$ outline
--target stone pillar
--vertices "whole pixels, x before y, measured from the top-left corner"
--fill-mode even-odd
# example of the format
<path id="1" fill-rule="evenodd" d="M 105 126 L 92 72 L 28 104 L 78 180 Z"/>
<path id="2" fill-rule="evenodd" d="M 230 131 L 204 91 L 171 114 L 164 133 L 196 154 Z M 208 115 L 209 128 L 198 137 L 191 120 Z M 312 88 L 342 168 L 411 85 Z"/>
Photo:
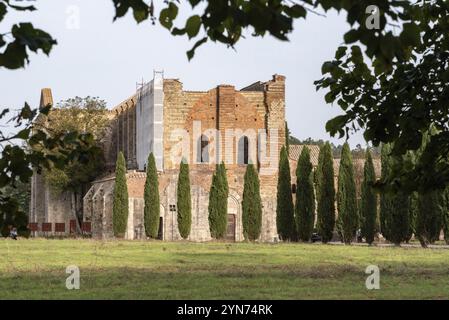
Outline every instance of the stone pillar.
<path id="1" fill-rule="evenodd" d="M 219 155 L 217 159 L 217 163 L 225 159 L 224 155 L 230 152 L 234 154 L 234 161 L 235 159 L 235 149 L 233 144 L 227 143 L 226 145 L 225 137 L 226 129 L 235 129 L 235 119 L 236 117 L 235 112 L 236 108 L 235 91 L 235 87 L 230 85 L 219 85 L 217 88 L 217 129 L 221 131 L 222 139 L 221 145 L 218 149 Z M 229 149 L 225 150 L 225 146 Z"/>
<path id="2" fill-rule="evenodd" d="M 131 168 L 133 169 L 137 169 L 136 149 L 136 134 L 137 136 L 136 127 L 136 107 L 138 106 L 134 106 L 131 110 L 131 125 L 132 123 L 131 129 L 132 127 L 131 134 L 131 155 L 132 153 L 131 162 Z"/>
<path id="3" fill-rule="evenodd" d="M 273 75 L 273 80 L 268 82 L 267 82 L 265 90 L 265 101 L 267 108 L 267 122 L 266 126 L 267 130 L 272 129 L 277 129 L 279 142 L 278 147 L 278 155 L 281 147 L 285 144 L 285 76 L 279 75 Z"/>
<path id="4" fill-rule="evenodd" d="M 123 116 L 122 114 L 123 120 L 123 151 L 126 161 L 129 161 L 129 147 L 128 143 L 129 131 L 128 110 L 126 106 L 125 105 L 125 109 L 123 112 Z"/>

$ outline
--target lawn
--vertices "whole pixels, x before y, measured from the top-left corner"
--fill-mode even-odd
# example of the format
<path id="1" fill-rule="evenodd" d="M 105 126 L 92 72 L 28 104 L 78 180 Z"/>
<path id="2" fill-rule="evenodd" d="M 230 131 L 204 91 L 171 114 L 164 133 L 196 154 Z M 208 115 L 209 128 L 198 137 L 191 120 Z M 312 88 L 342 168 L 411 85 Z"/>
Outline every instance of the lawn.
<path id="1" fill-rule="evenodd" d="M 421 299 L 449 299 L 449 250 L 439 249 L 346 246 L 311 244 L 259 244 L 237 243 L 206 243 L 137 241 L 52 240 L 38 239 L 13 241 L 1 239 L 0 244 L 0 290 L 2 299 L 171 299 L 398 299 L 402 298 Z M 81 290 L 67 290 L 65 286 L 66 275 L 65 270 L 68 265 L 78 265 L 81 276 Z M 365 267 L 373 264 L 380 267 L 380 290 L 367 290 L 365 286 Z"/>

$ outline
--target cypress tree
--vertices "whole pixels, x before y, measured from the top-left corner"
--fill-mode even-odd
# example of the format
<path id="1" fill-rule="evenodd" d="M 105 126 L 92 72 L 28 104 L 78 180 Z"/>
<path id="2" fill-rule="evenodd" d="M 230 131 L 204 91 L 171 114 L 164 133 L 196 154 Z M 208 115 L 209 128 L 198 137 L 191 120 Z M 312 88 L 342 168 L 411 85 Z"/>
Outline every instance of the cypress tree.
<path id="1" fill-rule="evenodd" d="M 409 240 L 410 230 L 410 216 L 411 212 L 410 207 L 410 196 L 404 192 L 400 191 L 387 190 L 383 190 L 381 194 L 380 206 L 381 232 L 385 238 L 396 245 L 400 245 L 400 243 Z M 383 144 L 381 153 L 382 173 L 382 179 L 384 180 L 388 177 L 393 166 L 401 165 L 396 162 L 403 160 L 398 158 L 394 158 L 390 155 L 392 147 L 390 144 Z"/>
<path id="2" fill-rule="evenodd" d="M 358 225 L 358 221 L 357 202 L 352 159 L 351 152 L 347 142 L 343 146 L 339 169 L 337 200 L 338 213 L 337 226 L 340 234 L 344 243 L 350 244 L 356 232 Z"/>
<path id="3" fill-rule="evenodd" d="M 146 235 L 151 238 L 157 238 L 158 234 L 159 227 L 160 205 L 159 193 L 158 180 L 157 170 L 153 153 L 151 153 L 148 157 L 146 172 L 146 178 L 144 192 L 144 222 Z"/>
<path id="4" fill-rule="evenodd" d="M 418 191 L 418 207 L 415 225 L 416 236 L 423 247 L 427 247 L 428 244 L 431 244 L 438 240 L 444 221 L 446 213 L 445 202 L 445 190 L 422 190 Z M 432 136 L 438 134 L 439 131 L 432 124 L 426 133 L 423 135 L 421 147 L 415 152 L 415 156 L 418 160 L 415 163 L 421 163 L 426 161 L 421 157 L 425 156 L 426 151 Z"/>
<path id="5" fill-rule="evenodd" d="M 226 169 L 223 161 L 221 164 L 216 166 L 216 170 L 213 175 L 212 182 L 209 195 L 209 204 L 208 208 L 209 214 L 209 226 L 212 237 L 217 239 L 224 238 L 226 234 L 227 226 L 227 206 L 228 194 L 229 192 L 226 174 Z"/>
<path id="6" fill-rule="evenodd" d="M 375 181 L 375 173 L 374 169 L 373 160 L 369 148 L 366 153 L 366 158 L 364 166 L 364 177 L 361 188 L 361 207 L 360 205 L 361 221 L 362 223 L 361 228 L 362 236 L 365 237 L 367 243 L 372 244 L 376 230 L 377 208 L 377 196 L 373 188 L 373 184 Z"/>
<path id="7" fill-rule="evenodd" d="M 247 165 L 247 166 L 244 178 L 244 186 L 242 204 L 242 220 L 244 237 L 247 240 L 253 241 L 259 238 L 261 231 L 262 209 L 261 205 L 260 190 L 258 174 L 252 163 Z"/>
<path id="8" fill-rule="evenodd" d="M 177 217 L 178 227 L 181 237 L 185 239 L 189 236 L 191 228 L 191 196 L 190 189 L 189 168 L 188 164 L 184 159 L 181 161 L 177 189 Z"/>
<path id="9" fill-rule="evenodd" d="M 285 146 L 288 154 L 289 150 L 289 131 L 287 121 L 285 121 Z"/>
<path id="10" fill-rule="evenodd" d="M 298 229 L 298 238 L 303 241 L 309 241 L 312 235 L 315 215 L 315 199 L 313 181 L 313 167 L 310 160 L 310 152 L 309 147 L 303 146 L 301 154 L 298 160 L 298 164 L 296 173 L 297 177 L 296 209 L 296 221 Z"/>
<path id="11" fill-rule="evenodd" d="M 317 223 L 318 231 L 321 236 L 323 244 L 331 241 L 335 224 L 335 196 L 334 173 L 332 151 L 329 141 L 327 143 L 320 147 L 318 166 L 316 173 L 317 181 Z"/>
<path id="12" fill-rule="evenodd" d="M 440 190 L 435 190 L 431 191 L 428 191 L 424 193 L 418 193 L 418 210 L 416 224 L 416 235 L 423 247 L 427 247 L 428 244 L 431 244 L 438 240 L 442 226 L 443 219 L 445 214 L 444 203 L 444 193 Z"/>
<path id="13" fill-rule="evenodd" d="M 115 237 L 123 238 L 126 232 L 127 227 L 128 213 L 128 194 L 126 176 L 126 164 L 124 156 L 122 152 L 119 152 L 116 164 L 116 175 L 115 180 L 114 191 L 113 210 L 113 214 L 112 218 L 113 222 L 113 231 Z"/>
<path id="14" fill-rule="evenodd" d="M 277 201 L 276 220 L 278 233 L 281 239 L 286 241 L 290 240 L 294 240 L 296 231 L 295 224 L 293 202 L 291 188 L 291 180 L 289 163 L 287 151 L 285 145 L 281 149 L 280 155 L 277 190 Z"/>
<path id="15" fill-rule="evenodd" d="M 390 203 L 391 209 L 388 221 L 387 222 L 389 230 L 389 238 L 386 239 L 398 246 L 401 242 L 405 242 L 409 240 L 408 238 L 410 230 L 410 212 L 409 205 L 410 203 L 409 196 L 403 192 L 399 191 L 392 195 L 392 200 L 390 197 Z"/>

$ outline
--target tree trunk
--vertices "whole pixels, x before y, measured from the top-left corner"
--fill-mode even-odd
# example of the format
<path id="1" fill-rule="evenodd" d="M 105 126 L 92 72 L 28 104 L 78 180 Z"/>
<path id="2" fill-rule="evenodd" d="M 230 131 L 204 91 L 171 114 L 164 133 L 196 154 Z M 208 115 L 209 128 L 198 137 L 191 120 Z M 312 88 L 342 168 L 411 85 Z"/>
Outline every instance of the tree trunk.
<path id="1" fill-rule="evenodd" d="M 72 191 L 71 198 L 72 199 L 71 203 L 71 207 L 72 217 L 75 217 L 76 222 L 77 234 L 82 234 L 82 230 L 81 227 L 83 219 L 82 214 L 82 209 L 81 211 L 81 215 L 80 217 L 79 211 L 79 207 L 78 203 L 79 195 L 78 191 Z"/>
<path id="2" fill-rule="evenodd" d="M 423 237 L 419 237 L 420 245 L 421 243 L 422 248 L 428 248 L 428 246 L 429 242 L 425 239 Z"/>

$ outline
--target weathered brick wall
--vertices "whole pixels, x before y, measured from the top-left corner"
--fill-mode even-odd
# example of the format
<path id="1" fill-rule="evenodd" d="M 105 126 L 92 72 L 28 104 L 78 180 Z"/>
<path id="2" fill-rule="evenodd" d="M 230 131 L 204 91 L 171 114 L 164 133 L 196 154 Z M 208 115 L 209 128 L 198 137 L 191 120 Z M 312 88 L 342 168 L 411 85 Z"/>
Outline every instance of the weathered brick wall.
<path id="1" fill-rule="evenodd" d="M 180 137 L 172 133 L 184 131 L 189 137 L 189 154 L 192 206 L 192 227 L 189 240 L 198 241 L 211 240 L 208 221 L 208 202 L 211 179 L 216 165 L 212 163 L 197 163 L 198 143 L 202 133 L 209 135 L 209 160 L 214 159 L 214 152 L 217 156 L 216 163 L 224 159 L 226 163 L 230 193 L 228 200 L 228 214 L 235 214 L 236 240 L 243 241 L 243 230 L 241 218 L 241 203 L 246 165 L 237 163 L 239 156 L 239 141 L 244 135 L 255 134 L 250 139 L 250 159 L 260 168 L 257 162 L 259 131 L 267 133 L 267 144 L 270 139 L 269 129 L 277 130 L 278 136 L 277 144 L 271 152 L 278 155 L 279 151 L 285 140 L 285 77 L 275 75 L 272 80 L 264 83 L 259 82 L 240 91 L 229 85 L 220 85 L 208 91 L 184 91 L 180 81 L 173 79 L 164 79 L 164 105 L 163 118 L 164 128 L 163 139 L 164 171 L 159 173 L 159 182 L 161 213 L 163 220 L 163 239 L 168 240 L 176 240 L 180 239 L 177 223 L 177 212 L 170 210 L 170 206 L 176 205 L 176 190 L 180 158 L 173 158 L 171 153 L 175 145 L 179 145 Z M 86 217 L 92 218 L 95 237 L 104 237 L 112 236 L 112 201 L 113 179 L 96 182 L 85 198 Z M 135 113 L 135 103 L 132 97 L 114 109 L 116 120 L 111 123 L 111 144 L 116 151 L 109 153 L 110 162 L 114 161 L 119 150 L 123 151 L 130 167 L 129 161 L 135 156 Z M 271 241 L 277 236 L 276 225 L 276 194 L 278 158 L 270 164 L 274 169 L 273 173 L 260 175 L 261 195 L 263 208 L 262 231 L 261 240 Z M 143 233 L 143 196 L 145 173 L 132 171 L 127 173 L 130 211 L 127 238 L 139 237 L 139 230 Z M 221 141 L 211 134 L 214 128 L 221 131 Z M 200 131 L 196 132 L 195 123 L 201 122 Z M 226 136 L 226 130 L 232 130 L 232 136 Z"/>
<path id="2" fill-rule="evenodd" d="M 189 133 L 190 141 L 189 159 L 192 178 L 191 182 L 197 198 L 204 198 L 203 204 L 204 214 L 207 218 L 207 209 L 208 197 L 203 196 L 208 192 L 214 168 L 214 164 L 197 164 L 198 142 L 200 135 L 194 136 L 194 121 L 201 121 L 201 132 L 206 134 L 208 129 L 219 129 L 221 133 L 221 141 L 208 137 L 210 142 L 215 146 L 209 148 L 209 152 L 219 149 L 217 161 L 223 160 L 226 162 L 229 185 L 234 195 L 229 204 L 238 211 L 236 225 L 237 231 L 237 239 L 242 239 L 240 203 L 243 190 L 243 178 L 246 166 L 241 164 L 237 164 L 239 149 L 238 142 L 242 135 L 252 130 L 256 133 L 256 140 L 250 148 L 254 153 L 250 157 L 256 164 L 258 130 L 265 131 L 268 135 L 266 142 L 270 140 L 270 134 L 269 129 L 277 130 L 278 137 L 276 150 L 270 150 L 267 145 L 267 155 L 271 153 L 276 154 L 276 161 L 266 165 L 275 169 L 268 174 L 261 174 L 260 177 L 263 206 L 263 229 L 262 240 L 272 240 L 277 235 L 276 226 L 276 196 L 278 156 L 281 147 L 285 141 L 285 77 L 275 75 L 271 81 L 251 86 L 242 91 L 236 90 L 234 86 L 226 85 L 220 85 L 206 92 L 195 92 L 183 91 L 182 83 L 177 80 L 164 80 L 164 170 L 175 170 L 179 167 L 179 163 L 173 163 L 170 153 L 174 144 L 179 143 L 179 139 L 171 139 L 172 130 L 185 130 Z M 229 138 L 225 134 L 228 129 L 234 130 L 234 136 Z M 193 238 L 209 237 L 205 235 L 199 235 L 193 230 Z M 207 222 L 197 230 L 208 230 Z M 176 185 L 176 180 L 172 179 L 171 184 Z M 239 205 L 232 204 L 237 200 Z M 214 159 L 211 154 L 208 159 Z M 198 211 L 203 209 L 192 208 Z M 174 197 L 171 201 L 176 202 Z"/>
<path id="3" fill-rule="evenodd" d="M 256 158 L 257 152 L 257 135 L 259 130 L 273 129 L 278 130 L 278 140 L 282 145 L 285 139 L 284 116 L 284 103 L 285 93 L 284 76 L 275 76 L 274 80 L 268 82 L 265 86 L 265 92 L 251 91 L 236 91 L 234 87 L 229 85 L 221 85 L 206 92 L 195 92 L 183 91 L 181 82 L 177 80 L 164 80 L 164 147 L 165 169 L 177 168 L 180 164 L 172 162 L 171 153 L 174 145 L 180 142 L 178 138 L 173 139 L 172 134 L 176 130 L 186 130 L 190 137 L 189 163 L 193 165 L 197 162 L 197 147 L 200 137 L 199 133 L 204 133 L 208 135 L 208 129 L 218 129 L 221 133 L 221 143 L 210 137 L 211 144 L 210 151 L 218 149 L 222 152 L 217 154 L 217 162 L 225 159 L 228 165 L 235 164 L 238 157 L 238 139 L 250 130 L 254 130 L 255 140 L 249 148 Z M 234 136 L 227 141 L 226 136 L 226 130 L 233 130 Z M 201 132 L 195 131 L 194 124 L 201 122 Z M 213 155 L 209 155 L 211 160 Z"/>
<path id="4" fill-rule="evenodd" d="M 182 89 L 182 83 L 177 80 L 171 79 L 166 79 L 164 82 L 164 133 L 163 137 L 164 159 L 164 170 L 168 170 L 179 167 L 179 163 L 174 163 L 175 159 L 172 159 L 172 151 L 175 145 L 179 143 L 180 137 L 175 136 L 176 130 L 190 129 L 185 126 L 189 113 L 193 108 L 194 104 L 198 102 L 198 100 L 207 96 L 207 92 L 184 92 Z M 193 131 L 189 131 L 188 134 L 191 135 Z"/>
<path id="5" fill-rule="evenodd" d="M 29 222 L 37 222 L 40 226 L 44 222 L 46 222 L 46 190 L 44 178 L 41 174 L 34 172 L 31 181 L 31 196 L 30 211 L 30 215 Z"/>

